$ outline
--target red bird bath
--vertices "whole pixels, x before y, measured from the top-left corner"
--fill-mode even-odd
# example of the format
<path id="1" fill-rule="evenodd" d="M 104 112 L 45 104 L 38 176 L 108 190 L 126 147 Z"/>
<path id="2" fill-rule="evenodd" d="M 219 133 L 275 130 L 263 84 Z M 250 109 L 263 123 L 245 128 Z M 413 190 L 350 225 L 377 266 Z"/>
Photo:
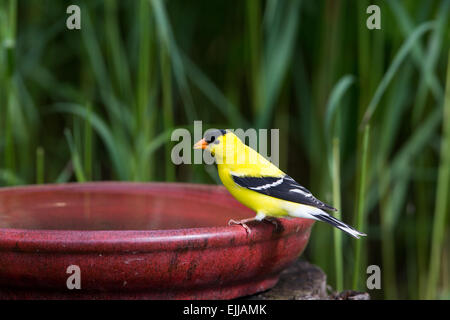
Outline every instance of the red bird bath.
<path id="1" fill-rule="evenodd" d="M 278 227 L 269 222 L 250 223 L 252 232 L 248 236 L 243 226 L 227 226 L 227 220 L 251 217 L 254 213 L 234 200 L 224 188 L 207 185 L 148 183 L 103 183 L 53 185 L 0 188 L 0 299 L 228 299 L 248 295 L 268 289 L 276 284 L 280 272 L 294 261 L 303 251 L 307 243 L 313 221 L 304 219 L 280 219 Z M 76 272 L 70 266 L 79 266 L 80 289 L 69 286 Z"/>

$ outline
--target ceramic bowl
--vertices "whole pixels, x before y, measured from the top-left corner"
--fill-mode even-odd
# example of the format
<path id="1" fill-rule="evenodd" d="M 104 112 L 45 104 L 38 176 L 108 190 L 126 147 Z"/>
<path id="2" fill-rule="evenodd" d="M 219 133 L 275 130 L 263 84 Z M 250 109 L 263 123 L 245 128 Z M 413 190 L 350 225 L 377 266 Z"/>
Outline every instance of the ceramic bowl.
<path id="1" fill-rule="evenodd" d="M 221 186 L 171 183 L 135 183 L 101 182 L 95 183 L 30 186 L 22 187 L 0 188 L 0 299 L 19 299 L 229 299 L 252 294 L 268 289 L 276 284 L 280 272 L 298 258 L 307 244 L 313 221 L 304 219 L 278 219 L 278 226 L 266 221 L 249 223 L 251 234 L 239 225 L 228 226 L 228 220 L 252 217 L 255 213 L 239 203 Z"/>

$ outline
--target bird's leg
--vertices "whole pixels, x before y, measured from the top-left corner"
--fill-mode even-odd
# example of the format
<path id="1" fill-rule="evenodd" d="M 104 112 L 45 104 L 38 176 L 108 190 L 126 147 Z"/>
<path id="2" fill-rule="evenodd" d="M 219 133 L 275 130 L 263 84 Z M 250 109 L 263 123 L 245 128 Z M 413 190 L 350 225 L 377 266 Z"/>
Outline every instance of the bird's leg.
<path id="1" fill-rule="evenodd" d="M 239 220 L 230 219 L 228 223 L 228 225 L 236 224 L 241 225 L 244 227 L 247 233 L 247 234 L 251 234 L 251 231 L 247 224 L 248 222 L 255 221 L 260 221 L 264 219 L 265 218 L 265 214 L 261 213 L 259 213 L 255 216 L 256 217 Z"/>

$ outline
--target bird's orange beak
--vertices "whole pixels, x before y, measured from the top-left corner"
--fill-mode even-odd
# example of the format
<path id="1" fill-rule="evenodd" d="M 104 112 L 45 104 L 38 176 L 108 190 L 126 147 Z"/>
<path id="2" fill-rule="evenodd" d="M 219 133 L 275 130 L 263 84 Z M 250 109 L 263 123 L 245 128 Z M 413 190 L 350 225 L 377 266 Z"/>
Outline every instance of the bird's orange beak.
<path id="1" fill-rule="evenodd" d="M 208 144 L 205 140 L 206 139 L 202 139 L 196 143 L 193 147 L 195 149 L 207 149 L 205 148 L 209 145 Z"/>

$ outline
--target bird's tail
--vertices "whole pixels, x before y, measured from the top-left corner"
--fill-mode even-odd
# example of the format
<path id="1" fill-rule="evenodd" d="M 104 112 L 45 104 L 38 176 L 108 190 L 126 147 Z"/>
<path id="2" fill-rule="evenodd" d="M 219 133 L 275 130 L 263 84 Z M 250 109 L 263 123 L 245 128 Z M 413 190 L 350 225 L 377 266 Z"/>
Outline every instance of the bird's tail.
<path id="1" fill-rule="evenodd" d="M 360 232 L 355 229 L 330 215 L 325 212 L 320 212 L 322 213 L 316 213 L 312 214 L 316 220 L 322 221 L 328 223 L 337 228 L 345 232 L 358 239 L 362 236 L 366 236 L 366 234 Z"/>

